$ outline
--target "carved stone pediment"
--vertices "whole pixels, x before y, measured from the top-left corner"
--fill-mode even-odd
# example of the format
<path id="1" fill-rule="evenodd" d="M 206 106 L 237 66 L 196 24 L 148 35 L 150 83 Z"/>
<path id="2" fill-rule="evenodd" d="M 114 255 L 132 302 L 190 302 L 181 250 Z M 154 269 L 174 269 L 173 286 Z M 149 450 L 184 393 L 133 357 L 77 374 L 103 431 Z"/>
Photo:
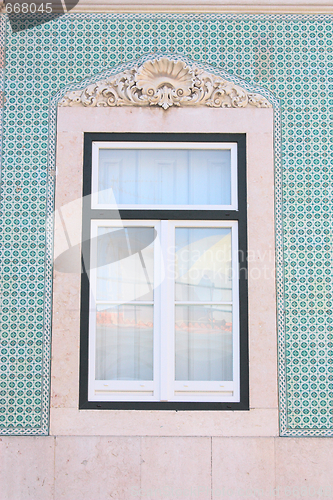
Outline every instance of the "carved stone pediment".
<path id="1" fill-rule="evenodd" d="M 189 66 L 184 62 L 162 58 L 144 62 L 141 66 L 136 66 L 131 69 L 109 77 L 104 80 L 89 85 L 83 90 L 69 92 L 59 101 L 59 106 L 75 106 L 79 105 L 96 107 L 109 106 L 160 106 L 165 110 L 173 106 L 208 106 L 218 108 L 243 108 L 247 107 L 268 108 L 272 107 L 271 103 L 262 95 L 255 93 L 250 93 L 238 85 L 198 68 Z"/>

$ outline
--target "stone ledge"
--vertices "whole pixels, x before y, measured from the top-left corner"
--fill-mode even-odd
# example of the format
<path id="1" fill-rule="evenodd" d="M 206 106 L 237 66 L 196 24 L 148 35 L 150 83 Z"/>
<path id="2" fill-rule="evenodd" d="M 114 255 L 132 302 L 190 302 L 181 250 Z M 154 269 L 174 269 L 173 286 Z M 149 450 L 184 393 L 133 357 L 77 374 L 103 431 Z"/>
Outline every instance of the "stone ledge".
<path id="1" fill-rule="evenodd" d="M 325 0 L 263 0 L 199 0 L 180 0 L 176 2 L 175 0 L 151 1 L 143 2 L 139 0 L 124 1 L 124 2 L 109 0 L 94 2 L 91 0 L 80 0 L 79 4 L 70 12 L 157 12 L 176 13 L 180 12 L 195 13 L 252 13 L 256 14 L 263 13 L 272 13 L 320 14 L 333 14 L 333 6 L 331 1 Z M 69 7 L 71 0 L 65 2 Z"/>

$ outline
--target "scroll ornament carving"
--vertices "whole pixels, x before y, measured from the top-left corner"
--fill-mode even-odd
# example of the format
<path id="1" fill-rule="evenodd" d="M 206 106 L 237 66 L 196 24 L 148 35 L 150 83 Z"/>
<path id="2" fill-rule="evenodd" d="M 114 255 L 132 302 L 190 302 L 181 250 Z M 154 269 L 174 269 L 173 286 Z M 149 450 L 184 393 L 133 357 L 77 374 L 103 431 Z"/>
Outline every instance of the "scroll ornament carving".
<path id="1" fill-rule="evenodd" d="M 244 108 L 248 106 L 260 108 L 269 108 L 273 105 L 262 95 L 248 92 L 240 86 L 200 69 L 186 65 L 183 61 L 176 61 L 163 58 L 146 62 L 142 65 L 107 78 L 102 81 L 88 85 L 84 90 L 68 92 L 59 103 L 60 106 L 73 106 L 82 105 L 87 107 L 142 106 L 160 106 L 165 110 L 173 106 L 208 106 L 218 108 Z"/>

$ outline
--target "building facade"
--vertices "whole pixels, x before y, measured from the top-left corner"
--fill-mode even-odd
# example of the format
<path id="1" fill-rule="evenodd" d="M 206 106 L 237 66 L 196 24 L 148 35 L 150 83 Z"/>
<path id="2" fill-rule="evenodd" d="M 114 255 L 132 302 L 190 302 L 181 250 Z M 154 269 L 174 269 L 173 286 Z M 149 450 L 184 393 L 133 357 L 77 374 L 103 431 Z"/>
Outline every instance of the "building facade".
<path id="1" fill-rule="evenodd" d="M 203 5 L 165 2 L 163 6 L 129 3 L 122 6 L 109 2 L 97 6 L 83 0 L 68 14 L 22 29 L 22 18 L 11 19 L 1 14 L 1 28 L 3 72 L 1 186 L 2 291 L 0 403 L 1 488 L 6 500 L 30 499 L 123 498 L 331 498 L 333 486 L 330 481 L 333 413 L 332 222 L 332 9 L 328 2 L 299 1 L 249 2 L 243 0 L 231 6 L 228 2 L 207 2 Z M 70 258 L 74 268 L 65 271 L 57 257 L 82 242 L 84 168 L 87 162 L 86 139 L 110 141 L 115 133 L 124 141 L 157 135 L 165 141 L 170 133 L 184 143 L 191 133 L 194 139 L 217 136 L 227 143 L 243 137 L 246 149 L 247 259 L 247 337 L 240 352 L 244 407 L 208 408 L 200 405 L 187 408 L 83 405 L 87 367 L 83 351 L 80 253 Z M 221 220 L 211 212 L 209 217 L 197 216 L 200 220 Z M 144 71 L 149 82 L 142 84 Z"/>

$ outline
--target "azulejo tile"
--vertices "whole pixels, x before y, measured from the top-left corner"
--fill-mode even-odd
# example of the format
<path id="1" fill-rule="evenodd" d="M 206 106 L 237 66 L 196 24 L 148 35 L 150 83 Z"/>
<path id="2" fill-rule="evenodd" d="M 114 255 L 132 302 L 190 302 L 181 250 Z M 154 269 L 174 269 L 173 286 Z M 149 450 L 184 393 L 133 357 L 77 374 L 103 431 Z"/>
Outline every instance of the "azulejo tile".
<path id="1" fill-rule="evenodd" d="M 333 435 L 333 327 L 332 304 L 333 291 L 332 248 L 332 173 L 330 169 L 333 153 L 330 125 L 333 109 L 333 92 L 329 84 L 332 73 L 332 20 L 331 16 L 255 15 L 70 14 L 43 25 L 13 34 L 5 16 L 1 15 L 0 32 L 1 45 L 6 47 L 6 70 L 0 81 L 6 99 L 0 117 L 2 121 L 2 155 L 1 242 L 4 250 L 1 264 L 2 288 L 2 327 L 0 341 L 0 434 L 47 434 L 50 372 L 52 220 L 46 217 L 53 211 L 54 178 L 46 173 L 54 163 L 56 102 L 65 88 L 76 88 L 81 82 L 131 66 L 132 62 L 156 54 L 176 54 L 188 61 L 195 61 L 233 79 L 272 95 L 276 111 L 275 137 L 276 177 L 276 224 L 279 345 L 280 433 L 289 436 Z"/>

